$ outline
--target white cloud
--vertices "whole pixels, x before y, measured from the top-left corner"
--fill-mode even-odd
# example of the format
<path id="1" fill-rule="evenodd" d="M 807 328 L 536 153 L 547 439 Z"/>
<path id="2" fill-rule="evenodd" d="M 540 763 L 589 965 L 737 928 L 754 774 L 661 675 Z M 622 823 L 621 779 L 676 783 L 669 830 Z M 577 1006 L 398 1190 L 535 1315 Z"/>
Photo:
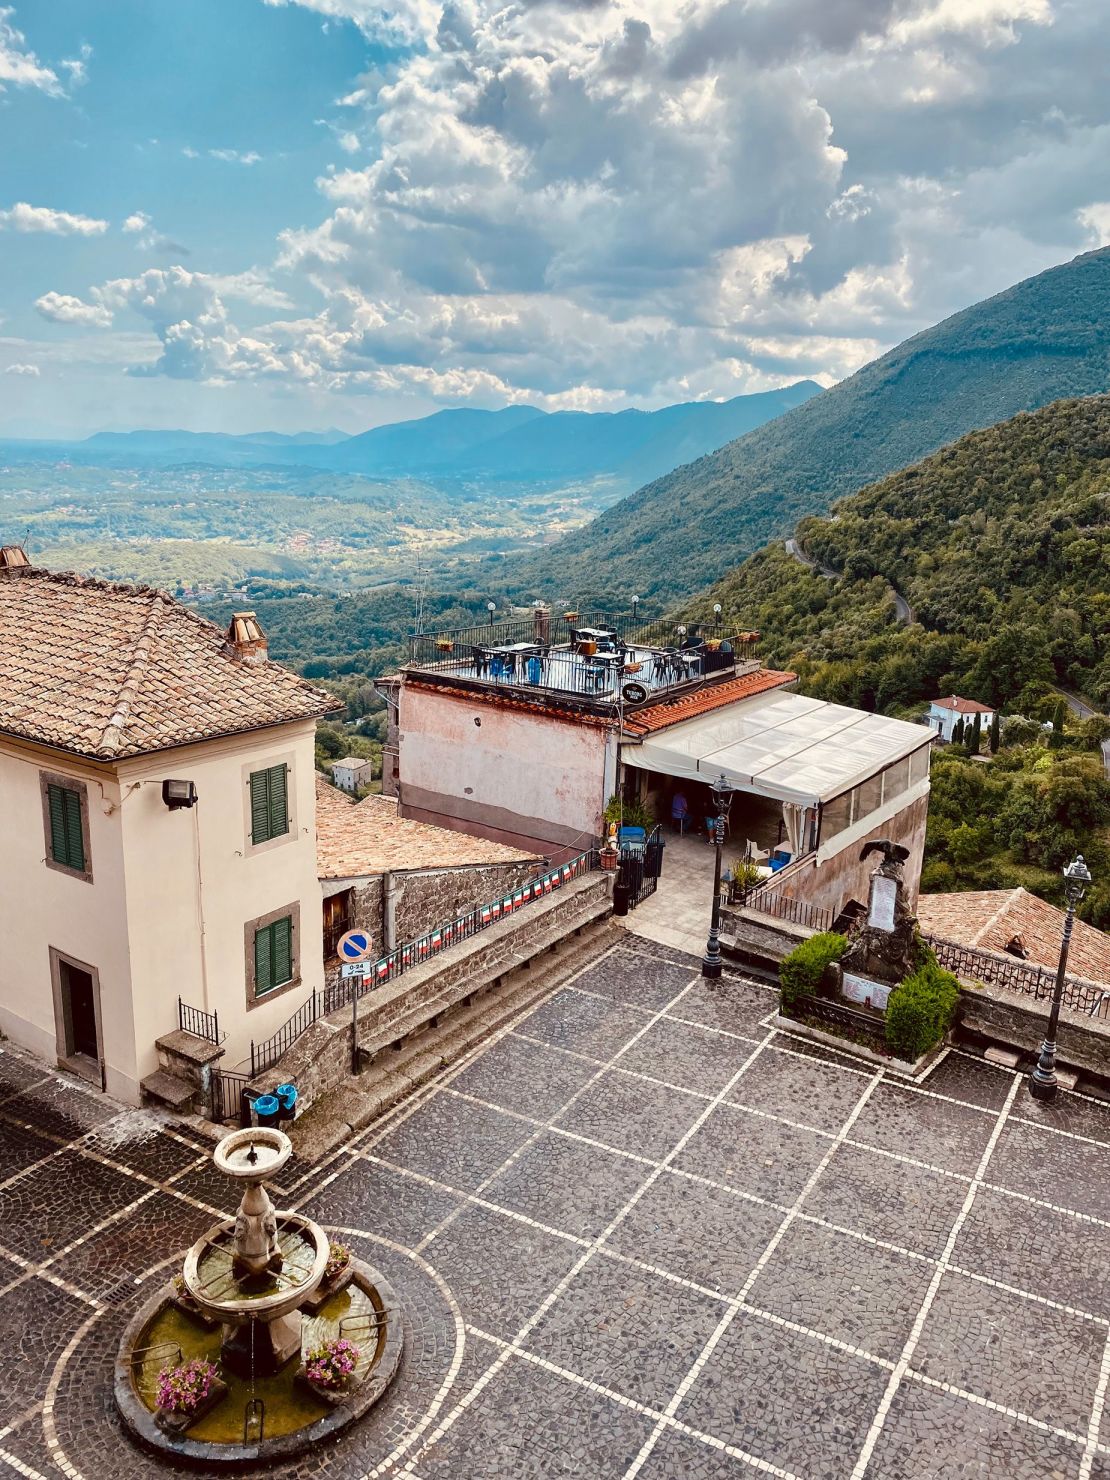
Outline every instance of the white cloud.
<path id="1" fill-rule="evenodd" d="M 205 151 L 200 151 L 190 146 L 184 146 L 181 153 L 186 157 L 192 159 L 207 157 L 228 163 L 235 163 L 246 166 L 250 166 L 260 161 L 262 156 L 254 151 L 240 151 L 230 148 L 210 148 Z"/>
<path id="2" fill-rule="evenodd" d="M 0 93 L 4 92 L 6 84 L 34 88 L 53 95 L 60 95 L 64 90 L 55 71 L 39 62 L 35 53 L 27 48 L 25 37 L 13 24 L 14 6 L 0 6 Z"/>
<path id="3" fill-rule="evenodd" d="M 7 365 L 4 370 L 5 374 L 25 377 L 38 378 L 41 373 L 39 366 L 32 363 L 18 362 Z"/>
<path id="4" fill-rule="evenodd" d="M 141 233 L 147 230 L 152 224 L 151 219 L 146 213 L 139 211 L 128 216 L 122 224 L 122 230 L 126 233 Z"/>
<path id="5" fill-rule="evenodd" d="M 37 299 L 34 306 L 41 315 L 52 322 L 100 327 L 108 327 L 112 321 L 112 313 L 100 303 L 89 304 L 74 296 L 61 294 L 51 291 Z"/>
<path id="6" fill-rule="evenodd" d="M 1077 215 L 1080 224 L 1089 235 L 1090 246 L 1098 248 L 1110 245 L 1110 201 L 1092 203 L 1078 210 Z"/>
<path id="7" fill-rule="evenodd" d="M 107 221 L 45 207 L 37 207 L 24 202 L 18 202 L 9 209 L 0 211 L 0 229 L 6 227 L 22 233 L 45 233 L 57 235 L 69 235 L 90 236 L 101 234 L 107 230 Z"/>
<path id="8" fill-rule="evenodd" d="M 79 55 L 75 58 L 63 59 L 60 65 L 67 73 L 71 89 L 78 87 L 87 82 L 87 64 L 93 54 L 91 45 L 85 44 L 80 47 Z"/>

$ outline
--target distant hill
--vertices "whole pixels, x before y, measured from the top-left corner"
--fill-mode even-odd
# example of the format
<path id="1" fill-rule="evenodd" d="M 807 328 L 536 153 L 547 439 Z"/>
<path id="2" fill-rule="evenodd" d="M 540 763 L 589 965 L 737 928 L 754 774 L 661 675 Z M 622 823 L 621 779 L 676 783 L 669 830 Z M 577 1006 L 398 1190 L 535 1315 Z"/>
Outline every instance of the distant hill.
<path id="1" fill-rule="evenodd" d="M 1110 390 L 1110 247 L 1035 276 L 920 333 L 823 394 L 715 452 L 656 480 L 535 556 L 516 559 L 497 577 L 508 590 L 588 599 L 604 590 L 668 598 L 699 590 L 775 535 L 788 533 L 800 517 L 827 508 L 831 501 L 924 456 L 967 432 L 1066 397 Z"/>
<path id="2" fill-rule="evenodd" d="M 808 692 L 853 705 L 895 713 L 951 691 L 1003 709 L 1049 718 L 1055 701 L 1047 689 L 1059 684 L 1110 707 L 1110 394 L 1059 402 L 975 433 L 835 504 L 830 518 L 805 518 L 796 531 L 802 553 L 820 569 L 809 570 L 777 543 L 754 556 L 688 605 L 688 615 L 705 620 L 718 600 L 733 621 L 761 630 L 764 655 L 771 664 L 797 669 Z M 914 622 L 899 622 L 894 591 L 908 602 Z M 821 568 L 841 573 L 837 580 L 818 573 Z"/>
<path id="3" fill-rule="evenodd" d="M 508 483 L 612 477 L 628 488 L 668 471 L 807 401 L 822 389 L 813 381 L 801 381 L 791 386 L 720 402 L 685 403 L 650 412 L 631 410 L 617 413 L 545 412 L 530 406 L 511 406 L 495 411 L 467 408 L 445 410 L 423 418 L 380 426 L 353 437 L 337 432 L 285 434 L 269 432 L 242 435 L 166 430 L 98 433 L 78 443 L 0 441 L 0 460 L 57 461 L 164 468 L 188 464 L 238 468 L 280 466 L 388 477 L 503 480 Z"/>

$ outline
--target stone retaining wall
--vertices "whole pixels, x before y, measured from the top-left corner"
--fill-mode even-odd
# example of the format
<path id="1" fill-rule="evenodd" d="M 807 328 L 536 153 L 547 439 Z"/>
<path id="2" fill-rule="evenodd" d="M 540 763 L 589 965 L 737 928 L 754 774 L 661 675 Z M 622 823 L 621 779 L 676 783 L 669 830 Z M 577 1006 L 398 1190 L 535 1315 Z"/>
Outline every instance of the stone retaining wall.
<path id="1" fill-rule="evenodd" d="M 1036 1053 L 1044 1037 L 1050 1005 L 1049 1001 L 1008 991 L 994 984 L 973 987 L 961 984 L 961 1021 L 964 1027 L 1002 1044 Z M 1061 1011 L 1058 1034 L 1058 1058 L 1061 1063 L 1098 1075 L 1110 1077 L 1110 1025 L 1065 1008 Z"/>

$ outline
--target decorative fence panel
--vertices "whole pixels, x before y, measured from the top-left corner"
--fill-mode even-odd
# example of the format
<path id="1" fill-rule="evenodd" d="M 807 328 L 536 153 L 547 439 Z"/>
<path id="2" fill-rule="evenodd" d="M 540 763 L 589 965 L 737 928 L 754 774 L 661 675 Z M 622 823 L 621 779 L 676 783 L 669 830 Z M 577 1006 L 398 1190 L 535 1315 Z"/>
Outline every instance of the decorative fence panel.
<path id="1" fill-rule="evenodd" d="M 221 1043 L 226 1034 L 221 1036 L 219 1028 L 218 1015 L 215 1011 L 209 1013 L 186 1004 L 179 995 L 178 1002 L 178 1017 L 179 1029 L 217 1044 Z"/>
<path id="2" fill-rule="evenodd" d="M 662 864 L 663 841 L 661 825 L 656 825 L 644 841 L 627 841 L 621 844 L 618 872 L 618 882 L 629 888 L 629 907 L 633 908 L 656 891 Z"/>
<path id="3" fill-rule="evenodd" d="M 828 931 L 834 917 L 832 909 L 797 898 L 785 892 L 787 888 L 793 886 L 801 875 L 814 870 L 816 863 L 816 853 L 811 851 L 798 857 L 771 877 L 736 892 L 735 902 L 742 907 L 817 931 Z"/>
<path id="4" fill-rule="evenodd" d="M 926 934 L 925 939 L 935 952 L 939 964 L 959 977 L 999 986 L 1008 990 L 1042 999 L 1052 997 L 1056 973 L 1049 968 L 982 949 L 952 942 Z M 1062 1000 L 1064 1006 L 1094 1017 L 1110 1017 L 1110 987 L 1068 974 L 1065 978 Z"/>
<path id="5" fill-rule="evenodd" d="M 361 982 L 356 976 L 345 979 L 312 995 L 271 1037 L 260 1043 L 252 1041 L 250 1051 L 250 1075 L 251 1079 L 271 1068 L 313 1022 L 350 1006 L 352 995 L 386 985 L 414 967 L 423 965 L 444 950 L 476 935 L 529 904 L 552 895 L 579 876 L 599 866 L 596 850 L 588 850 L 491 902 L 482 905 L 439 926 L 418 939 L 402 945 L 373 962 L 367 962 Z"/>

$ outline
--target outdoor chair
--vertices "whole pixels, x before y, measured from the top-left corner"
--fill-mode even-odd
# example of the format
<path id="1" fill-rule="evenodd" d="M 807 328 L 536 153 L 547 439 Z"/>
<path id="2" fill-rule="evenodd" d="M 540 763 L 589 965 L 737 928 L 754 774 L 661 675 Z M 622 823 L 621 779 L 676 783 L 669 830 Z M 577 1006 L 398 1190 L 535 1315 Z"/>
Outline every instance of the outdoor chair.
<path id="1" fill-rule="evenodd" d="M 758 865 L 766 861 L 770 856 L 770 849 L 760 849 L 757 844 L 751 840 L 747 838 L 745 857 L 747 861 Z"/>

